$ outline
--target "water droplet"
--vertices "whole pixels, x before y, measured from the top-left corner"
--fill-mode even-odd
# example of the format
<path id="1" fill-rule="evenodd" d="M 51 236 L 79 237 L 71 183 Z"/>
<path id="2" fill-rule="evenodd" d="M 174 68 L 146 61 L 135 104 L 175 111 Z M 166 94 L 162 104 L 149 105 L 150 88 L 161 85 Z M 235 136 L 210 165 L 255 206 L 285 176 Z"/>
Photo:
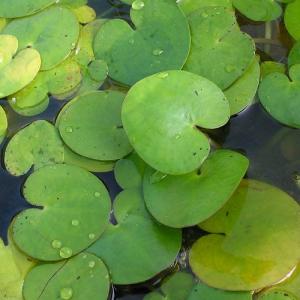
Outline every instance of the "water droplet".
<path id="1" fill-rule="evenodd" d="M 57 240 L 53 240 L 51 245 L 53 245 L 51 246 L 55 249 L 59 249 L 63 246 L 62 245 L 61 241 Z"/>
<path id="2" fill-rule="evenodd" d="M 231 65 L 227 65 L 225 68 L 226 72 L 228 72 L 229 73 L 234 71 L 235 70 L 235 66 Z"/>
<path id="3" fill-rule="evenodd" d="M 90 261 L 88 264 L 88 265 L 90 268 L 94 268 L 96 264 L 95 261 Z"/>
<path id="4" fill-rule="evenodd" d="M 60 298 L 66 300 L 71 299 L 73 295 L 73 291 L 72 288 L 63 288 L 62 290 L 61 288 L 60 294 Z"/>
<path id="5" fill-rule="evenodd" d="M 180 139 L 181 137 L 180 133 L 179 135 L 178 133 L 175 137 L 176 140 Z"/>
<path id="6" fill-rule="evenodd" d="M 73 222 L 71 222 L 73 226 L 78 226 L 79 225 L 79 221 L 75 219 L 73 220 L 71 221 Z"/>
<path id="7" fill-rule="evenodd" d="M 168 77 L 169 74 L 167 72 L 163 72 L 161 73 L 160 73 L 156 76 L 159 78 L 163 79 L 167 77 Z"/>
<path id="8" fill-rule="evenodd" d="M 93 240 L 95 238 L 95 234 L 94 233 L 90 233 L 89 235 L 89 239 Z"/>
<path id="9" fill-rule="evenodd" d="M 67 258 L 71 257 L 73 253 L 72 251 L 73 250 L 67 247 L 62 247 L 64 248 L 61 248 L 60 252 L 60 256 L 63 258 Z"/>
<path id="10" fill-rule="evenodd" d="M 68 133 L 72 133 L 73 132 L 73 128 L 69 126 L 70 127 L 66 127 L 65 131 Z"/>
<path id="11" fill-rule="evenodd" d="M 15 104 L 17 99 L 14 97 L 12 99 L 11 97 L 11 101 L 14 105 Z"/>
<path id="12" fill-rule="evenodd" d="M 161 55 L 164 51 L 161 49 L 157 49 L 153 50 L 152 54 L 153 52 L 153 55 L 157 56 Z"/>
<path id="13" fill-rule="evenodd" d="M 100 192 L 96 192 L 94 193 L 95 197 L 100 197 L 101 193 L 100 195 Z"/>
<path id="14" fill-rule="evenodd" d="M 87 257 L 87 255 L 85 254 L 83 254 L 83 259 L 86 259 Z"/>
<path id="15" fill-rule="evenodd" d="M 143 1 L 141 0 L 135 0 L 132 4 L 132 8 L 135 10 L 141 10 L 145 5 Z"/>
<path id="16" fill-rule="evenodd" d="M 134 39 L 129 39 L 129 44 L 134 44 L 135 40 L 134 42 Z"/>
<path id="17" fill-rule="evenodd" d="M 209 15 L 205 12 L 204 12 L 200 15 L 204 18 L 207 18 L 208 16 Z"/>

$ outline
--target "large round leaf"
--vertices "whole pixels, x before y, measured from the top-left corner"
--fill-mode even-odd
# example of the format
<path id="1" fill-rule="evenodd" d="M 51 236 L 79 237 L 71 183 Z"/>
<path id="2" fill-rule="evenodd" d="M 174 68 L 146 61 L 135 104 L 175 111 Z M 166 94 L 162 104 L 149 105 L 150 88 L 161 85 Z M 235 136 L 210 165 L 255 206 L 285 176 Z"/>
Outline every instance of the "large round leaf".
<path id="1" fill-rule="evenodd" d="M 268 184 L 252 180 L 244 180 L 233 196 L 222 209 L 204 223 L 200 224 L 201 228 L 212 233 L 199 239 L 193 246 L 190 253 L 190 263 L 193 270 L 202 281 L 217 288 L 228 290 L 257 290 L 276 283 L 285 277 L 297 264 L 300 258 L 300 235 L 299 231 L 300 221 L 300 206 L 288 194 Z"/>
<path id="2" fill-rule="evenodd" d="M 57 65 L 67 58 L 76 44 L 79 36 L 79 24 L 76 17 L 69 9 L 61 7 L 51 7 L 35 15 L 11 21 L 5 28 L 3 32 L 7 34 L 15 35 L 19 41 L 19 46 L 22 50 L 27 47 L 31 47 L 35 49 L 40 53 L 42 60 L 41 70 L 46 70 L 50 69 Z"/>
<path id="3" fill-rule="evenodd" d="M 24 128 L 14 135 L 7 145 L 4 158 L 5 166 L 9 173 L 15 176 L 19 176 L 28 172 L 33 165 L 36 170 L 46 165 L 64 162 L 64 150 L 63 145 L 57 130 L 53 125 L 46 121 L 40 120 L 41 121 L 36 121 Z"/>
<path id="4" fill-rule="evenodd" d="M 131 12 L 131 17 L 136 29 L 131 28 L 129 24 L 123 20 L 116 19 L 106 22 L 100 29 L 95 39 L 94 48 L 96 58 L 104 60 L 108 63 L 109 71 L 109 75 L 115 80 L 127 85 L 131 85 L 145 77 L 161 71 L 172 69 L 181 69 L 185 62 L 188 55 L 190 44 L 190 36 L 188 23 L 183 13 L 178 7 L 174 0 L 145 0 L 134 2 L 138 5 L 133 4 Z"/>
<path id="5" fill-rule="evenodd" d="M 300 117 L 299 113 L 300 109 L 300 64 L 291 66 L 289 73 L 289 77 L 284 74 L 280 73 L 274 73 L 270 74 L 264 78 L 260 85 L 259 90 L 259 95 L 260 101 L 268 113 L 274 118 L 278 121 L 286 125 L 297 128 L 300 128 Z"/>
<path id="6" fill-rule="evenodd" d="M 25 16 L 33 14 L 47 7 L 56 2 L 56 0 L 1 0 L 0 3 L 0 17 L 9 18 L 16 18 Z"/>
<path id="7" fill-rule="evenodd" d="M 102 236 L 88 250 L 88 252 L 94 253 L 104 261 L 111 273 L 113 283 L 118 284 L 129 284 L 141 282 L 151 278 L 171 265 L 174 261 L 181 247 L 181 231 L 169 228 L 155 222 L 145 209 L 140 189 L 128 189 L 119 194 L 114 203 L 114 213 L 118 224 L 109 226 Z"/>
<path id="8" fill-rule="evenodd" d="M 38 300 L 61 299 L 91 300 L 95 299 L 100 300 L 107 300 L 108 298 L 110 288 L 108 271 L 102 261 L 93 255 L 86 253 L 82 253 L 67 261 L 64 261 L 51 264 L 42 264 L 37 266 L 29 273 L 25 279 L 23 295 L 24 293 L 24 300 Z"/>
<path id="9" fill-rule="evenodd" d="M 279 3 L 276 2 L 276 0 L 232 0 L 234 7 L 237 9 L 244 15 L 248 18 L 255 21 L 269 21 L 277 19 L 281 14 L 282 13 L 282 9 Z"/>
<path id="10" fill-rule="evenodd" d="M 123 124 L 132 145 L 144 161 L 154 168 L 164 173 L 173 174 L 182 174 L 190 172 L 198 168 L 208 155 L 210 147 L 208 139 L 199 128 L 205 128 L 210 129 L 220 127 L 228 122 L 229 116 L 229 104 L 222 91 L 214 84 L 208 80 L 195 74 L 184 71 L 168 71 L 170 72 L 156 74 L 142 80 L 132 87 L 125 99 L 122 110 L 122 116 Z"/>
<path id="11" fill-rule="evenodd" d="M 124 97 L 124 94 L 116 91 L 97 91 L 84 94 L 75 99 L 71 102 L 69 102 L 67 108 L 63 110 L 59 117 L 58 126 L 61 135 L 65 143 L 76 153 L 89 158 L 99 160 L 116 160 L 122 158 L 132 151 L 132 149 L 124 130 L 121 121 L 121 108 Z"/>
<path id="12" fill-rule="evenodd" d="M 189 23 L 191 28 L 192 42 L 190 54 L 184 68 L 189 71 L 205 77 L 213 81 L 222 89 L 226 89 L 241 76 L 250 65 L 254 57 L 255 49 L 254 43 L 250 36 L 240 31 L 235 18 L 234 12 L 230 9 L 223 7 L 206 7 L 196 11 L 189 15 Z"/>
<path id="13" fill-rule="evenodd" d="M 285 11 L 284 19 L 285 25 L 287 29 L 290 34 L 295 40 L 299 40 L 300 38 L 300 25 L 299 21 L 300 7 L 300 0 L 296 0 L 291 3 L 288 4 Z"/>
<path id="14" fill-rule="evenodd" d="M 41 58 L 39 54 L 36 50 L 32 49 L 25 49 L 17 52 L 18 48 L 18 41 L 15 36 L 9 35 L 0 35 L 0 52 L 1 56 L 0 63 L 0 98 L 3 98 L 20 90 L 30 83 L 34 79 L 38 72 L 40 68 L 41 64 Z"/>
<path id="15" fill-rule="evenodd" d="M 292 65 L 299 64 L 300 64 L 300 41 L 299 41 L 295 43 L 289 54 L 288 59 L 288 63 L 291 68 Z"/>
<path id="16" fill-rule="evenodd" d="M 86 248 L 96 240 L 101 235 L 109 221 L 110 206 L 110 201 L 108 193 L 103 183 L 96 177 L 90 173 L 84 170 L 74 166 L 62 165 L 55 165 L 42 168 L 32 174 L 25 183 L 23 191 L 24 196 L 30 204 L 43 208 L 35 208 L 26 210 L 17 216 L 13 224 L 13 237 L 19 248 L 31 256 L 41 260 L 54 261 L 69 257 L 78 253 Z"/>
<path id="17" fill-rule="evenodd" d="M 156 175 L 156 171 L 149 168 L 146 172 L 144 179 L 144 196 L 147 207 L 150 212 L 160 223 L 173 227 L 186 227 L 198 224 L 211 216 L 222 207 L 231 196 L 239 184 L 246 172 L 249 164 L 247 158 L 237 153 L 227 150 L 216 150 L 204 163 L 200 169 L 188 174 L 179 176 L 167 176 L 158 181 L 151 178 Z"/>
<path id="18" fill-rule="evenodd" d="M 5 111 L 4 110 L 1 105 L 0 107 L 0 143 L 2 142 L 5 136 L 7 131 L 8 123 Z"/>

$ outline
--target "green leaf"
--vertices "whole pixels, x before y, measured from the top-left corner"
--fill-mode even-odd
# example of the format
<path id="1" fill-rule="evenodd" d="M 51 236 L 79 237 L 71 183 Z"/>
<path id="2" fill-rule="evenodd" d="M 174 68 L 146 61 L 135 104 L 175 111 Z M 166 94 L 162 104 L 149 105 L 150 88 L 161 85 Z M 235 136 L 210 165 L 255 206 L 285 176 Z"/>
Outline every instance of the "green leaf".
<path id="1" fill-rule="evenodd" d="M 295 40 L 299 40 L 300 38 L 300 25 L 299 21 L 300 7 L 300 0 L 296 0 L 288 4 L 286 8 L 284 17 L 284 21 L 286 28 L 289 33 Z"/>
<path id="2" fill-rule="evenodd" d="M 281 15 L 282 11 L 282 9 L 280 5 L 274 0 L 232 0 L 234 7 L 241 13 L 251 20 L 258 21 L 269 21 L 277 19 Z"/>
<path id="3" fill-rule="evenodd" d="M 286 68 L 285 64 L 272 61 L 265 61 L 260 64 L 261 71 L 261 80 L 265 78 L 267 76 L 272 73 L 281 73 L 285 74 L 286 70 Z"/>
<path id="4" fill-rule="evenodd" d="M 24 287 L 24 298 L 30 300 L 68 299 L 85 300 L 90 299 L 107 300 L 109 295 L 110 287 L 108 271 L 102 261 L 93 255 L 86 253 L 82 253 L 77 256 L 69 260 L 51 264 L 42 264 L 35 267 L 26 277 Z"/>
<path id="5" fill-rule="evenodd" d="M 296 64 L 300 64 L 300 41 L 299 41 L 295 43 L 289 54 L 288 59 L 288 63 L 289 67 Z"/>
<path id="6" fill-rule="evenodd" d="M 1 0 L 0 5 L 0 17 L 9 18 L 17 18 L 26 16 L 34 14 L 56 2 L 56 0 Z"/>
<path id="7" fill-rule="evenodd" d="M 79 22 L 79 23 L 84 24 L 90 23 L 90 22 L 94 21 L 96 17 L 96 13 L 94 9 L 91 7 L 87 5 L 82 5 L 84 6 L 77 7 L 72 9 L 73 13 L 75 13 L 76 16 Z"/>
<path id="8" fill-rule="evenodd" d="M 7 130 L 8 126 L 8 123 L 5 111 L 4 110 L 1 105 L 0 108 L 0 143 L 2 142 L 6 135 Z"/>
<path id="9" fill-rule="evenodd" d="M 168 228 L 154 221 L 145 209 L 140 189 L 129 189 L 120 193 L 114 203 L 114 212 L 118 225 L 110 225 L 104 233 L 88 250 L 102 259 L 110 271 L 112 278 L 113 284 L 129 284 L 142 282 L 151 278 L 171 265 L 174 261 L 181 247 L 181 231 L 179 230 Z"/>
<path id="10" fill-rule="evenodd" d="M 42 168 L 35 172 L 26 180 L 23 191 L 24 196 L 29 203 L 42 208 L 34 208 L 25 210 L 16 217 L 13 223 L 13 237 L 19 248 L 29 255 L 40 260 L 53 261 L 71 257 L 85 249 L 98 239 L 105 229 L 109 221 L 109 216 L 111 207 L 109 195 L 104 185 L 97 177 L 86 171 L 75 166 L 63 165 L 55 165 Z"/>
<path id="11" fill-rule="evenodd" d="M 148 209 L 153 216 L 161 223 L 171 227 L 186 227 L 195 225 L 205 220 L 211 216 L 223 206 L 228 200 L 236 189 L 247 170 L 249 162 L 247 158 L 235 152 L 228 150 L 217 150 L 205 161 L 200 169 L 188 174 L 179 176 L 167 176 L 157 182 L 152 183 L 152 177 L 155 172 L 153 169 L 148 168 L 145 174 L 143 187 L 145 200 Z"/>
<path id="12" fill-rule="evenodd" d="M 235 82 L 227 89 L 224 92 L 225 95 L 229 102 L 231 114 L 232 115 L 238 114 L 240 112 L 253 102 L 258 88 L 260 76 L 260 72 L 259 57 L 254 57 L 253 61 L 244 74 Z"/>
<path id="13" fill-rule="evenodd" d="M 233 10 L 223 7 L 205 7 L 190 14 L 188 18 L 191 30 L 192 42 L 190 54 L 184 68 L 189 71 L 205 77 L 213 81 L 223 90 L 227 88 L 239 78 L 251 64 L 254 58 L 255 46 L 252 38 L 245 33 L 241 32 L 236 21 Z"/>
<path id="14" fill-rule="evenodd" d="M 15 36 L 9 35 L 0 35 L 0 51 L 1 55 L 0 66 L 0 98 L 3 98 L 20 90 L 30 83 L 34 79 L 38 72 L 40 68 L 41 64 L 41 58 L 39 54 L 36 50 L 32 49 L 28 49 L 22 50 L 18 52 L 18 41 Z"/>
<path id="15" fill-rule="evenodd" d="M 278 282 L 286 276 L 298 263 L 300 258 L 300 237 L 299 233 L 300 219 L 300 209 L 298 203 L 286 193 L 265 183 L 252 180 L 244 180 L 236 192 L 223 208 L 208 220 L 200 224 L 201 228 L 208 232 L 213 233 L 199 239 L 193 246 L 190 252 L 190 264 L 195 274 L 204 282 L 213 287 L 227 290 L 242 291 L 258 290 Z"/>
<path id="16" fill-rule="evenodd" d="M 178 175 L 191 172 L 200 166 L 209 154 L 210 145 L 207 137 L 201 132 L 200 128 L 212 129 L 220 127 L 227 123 L 229 116 L 229 105 L 223 93 L 215 84 L 204 78 L 188 72 L 175 70 L 150 76 L 142 80 L 132 87 L 125 98 L 122 110 L 122 118 L 124 127 L 131 143 L 138 154 L 147 164 L 163 173 Z"/>
<path id="17" fill-rule="evenodd" d="M 19 176 L 28 172 L 33 165 L 36 170 L 46 165 L 58 163 L 62 163 L 64 159 L 64 149 L 58 133 L 55 127 L 47 121 L 41 120 L 32 123 L 15 134 L 9 142 L 5 150 L 5 154 L 4 158 L 5 166 L 8 172 L 15 176 Z"/>
<path id="18" fill-rule="evenodd" d="M 20 49 L 31 47 L 35 49 L 40 53 L 42 60 L 41 70 L 48 70 L 56 66 L 66 59 L 70 55 L 71 50 L 75 48 L 79 35 L 79 24 L 76 17 L 69 9 L 61 7 L 50 7 L 50 8 L 29 17 L 13 20 L 5 27 L 3 32 L 6 34 L 10 34 L 16 36 L 19 41 L 19 45 Z"/>
<path id="19" fill-rule="evenodd" d="M 260 101 L 266 110 L 273 118 L 282 123 L 291 127 L 300 128 L 300 117 L 299 113 L 300 107 L 300 64 L 292 66 L 289 71 L 289 77 L 284 74 L 280 73 L 274 73 L 270 74 L 264 78 L 260 85 L 259 90 L 259 95 Z"/>
<path id="20" fill-rule="evenodd" d="M 97 91 L 82 95 L 69 102 L 68 106 L 59 116 L 58 127 L 62 138 L 66 144 L 76 153 L 85 157 L 98 160 L 117 160 L 129 154 L 132 150 L 122 125 L 121 120 L 121 108 L 124 97 L 124 94 L 116 91 Z"/>
<path id="21" fill-rule="evenodd" d="M 117 19 L 106 22 L 100 29 L 95 39 L 94 48 L 96 58 L 107 62 L 109 69 L 109 76 L 119 82 L 128 85 L 132 85 L 147 76 L 166 70 L 181 69 L 185 62 L 188 55 L 190 44 L 190 36 L 188 23 L 183 13 L 178 7 L 174 0 L 139 0 L 134 3 L 131 10 L 131 19 L 135 27 L 135 30 L 124 20 Z"/>

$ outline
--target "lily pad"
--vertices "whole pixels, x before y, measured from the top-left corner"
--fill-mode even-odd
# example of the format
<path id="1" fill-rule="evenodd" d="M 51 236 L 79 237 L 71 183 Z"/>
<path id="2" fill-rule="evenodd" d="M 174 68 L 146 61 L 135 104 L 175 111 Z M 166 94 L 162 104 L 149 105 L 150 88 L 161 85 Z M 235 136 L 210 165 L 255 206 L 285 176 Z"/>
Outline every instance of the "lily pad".
<path id="1" fill-rule="evenodd" d="M 96 19 L 96 14 L 95 10 L 91 7 L 87 5 L 82 5 L 84 6 L 77 7 L 72 10 L 75 14 L 76 15 L 79 22 L 79 23 L 84 24 L 86 24 L 91 22 Z"/>
<path id="2" fill-rule="evenodd" d="M 180 300 L 187 299 L 195 283 L 195 281 L 192 275 L 187 273 L 182 272 L 178 272 L 166 279 L 161 286 L 159 291 L 150 293 L 143 298 L 143 300 Z"/>
<path id="3" fill-rule="evenodd" d="M 248 18 L 255 21 L 269 21 L 277 19 L 281 14 L 282 13 L 282 9 L 279 3 L 276 2 L 276 0 L 232 0 L 234 7 L 238 10 L 244 15 Z"/>
<path id="4" fill-rule="evenodd" d="M 224 207 L 208 220 L 200 224 L 201 228 L 208 232 L 213 233 L 199 239 L 193 246 L 190 252 L 190 263 L 193 270 L 201 280 L 211 286 L 226 290 L 239 291 L 246 291 L 257 290 L 275 284 L 285 277 L 298 263 L 300 258 L 300 237 L 299 233 L 300 219 L 300 209 L 298 203 L 286 193 L 265 183 L 252 180 L 244 180 L 230 200 L 226 203 Z"/>
<path id="5" fill-rule="evenodd" d="M 15 36 L 9 35 L 0 35 L 0 98 L 3 98 L 20 90 L 30 83 L 34 79 L 38 72 L 40 68 L 41 64 L 41 58 L 39 54 L 36 50 L 32 49 L 28 49 L 22 50 L 18 52 L 18 41 Z"/>
<path id="6" fill-rule="evenodd" d="M 42 264 L 35 267 L 26 277 L 24 287 L 24 300 L 38 300 L 61 299 L 72 299 L 81 300 L 92 299 L 107 300 L 110 289 L 109 275 L 105 265 L 101 260 L 93 255 L 86 253 L 82 253 L 69 260 L 50 264 Z"/>
<path id="7" fill-rule="evenodd" d="M 79 24 L 76 17 L 69 9 L 61 7 L 50 7 L 50 8 L 42 11 L 32 16 L 13 20 L 3 30 L 4 33 L 13 35 L 17 37 L 19 41 L 19 47 L 22 49 L 30 47 L 35 49 L 40 53 L 42 60 L 41 70 L 48 70 L 58 65 L 67 58 L 75 47 L 79 36 Z"/>
<path id="8" fill-rule="evenodd" d="M 285 291 L 273 291 L 271 292 L 267 292 L 261 295 L 258 299 L 259 300 L 297 300 L 300 298 L 297 298 Z"/>
<path id="9" fill-rule="evenodd" d="M 230 106 L 231 115 L 238 114 L 240 112 L 253 102 L 258 88 L 260 77 L 260 71 L 259 58 L 255 57 L 252 63 L 243 75 L 227 89 L 224 92 L 225 95 L 229 102 Z"/>
<path id="10" fill-rule="evenodd" d="M 97 177 L 82 169 L 74 166 L 64 165 L 55 165 L 42 168 L 30 175 L 25 184 L 23 191 L 24 196 L 29 203 L 43 208 L 36 208 L 28 209 L 19 214 L 14 221 L 13 226 L 13 237 L 19 248 L 29 255 L 40 260 L 53 261 L 71 257 L 85 249 L 98 239 L 105 229 L 109 221 L 109 216 L 111 207 L 109 195 L 104 185 Z"/>
<path id="11" fill-rule="evenodd" d="M 286 70 L 286 68 L 285 64 L 272 61 L 265 61 L 260 64 L 261 71 L 261 80 L 265 78 L 268 75 L 272 73 L 281 73 L 285 74 Z"/>
<path id="12" fill-rule="evenodd" d="M 56 0 L 1 0 L 0 5 L 0 17 L 9 18 L 17 18 L 26 16 L 34 14 L 56 2 Z"/>
<path id="13" fill-rule="evenodd" d="M 64 160 L 64 150 L 62 142 L 56 129 L 53 125 L 46 121 L 40 120 L 32 123 L 15 134 L 9 142 L 6 148 L 4 160 L 7 171 L 15 176 L 19 176 L 28 172 L 33 165 L 34 169 L 38 169 L 46 165 L 58 163 L 62 163 Z"/>
<path id="14" fill-rule="evenodd" d="M 204 78 L 188 72 L 177 70 L 156 74 L 142 80 L 132 87 L 125 98 L 122 110 L 122 119 L 124 127 L 131 143 L 138 154 L 147 164 L 163 173 L 177 175 L 191 172 L 200 166 L 209 154 L 210 145 L 207 136 L 202 133 L 200 128 L 212 129 L 220 127 L 227 123 L 230 114 L 228 102 L 223 93 L 215 84 Z"/>
<path id="15" fill-rule="evenodd" d="M 110 271 L 113 284 L 129 284 L 142 282 L 151 278 L 171 265 L 175 260 L 181 246 L 181 231 L 179 230 L 168 228 L 154 221 L 146 210 L 143 201 L 141 191 L 137 189 L 129 189 L 120 193 L 114 203 L 114 214 L 118 224 L 116 225 L 110 225 L 104 233 L 87 251 L 96 255 L 102 259 Z"/>
<path id="16" fill-rule="evenodd" d="M 296 64 L 300 64 L 300 41 L 299 41 L 297 42 L 296 42 L 290 52 L 288 57 L 288 61 L 289 67 Z"/>
<path id="17" fill-rule="evenodd" d="M 0 34 L 2 30 L 6 25 L 7 23 L 7 21 L 5 18 L 1 18 L 0 16 Z"/>
<path id="18" fill-rule="evenodd" d="M 181 69 L 186 61 L 189 52 L 190 44 L 190 34 L 187 20 L 183 13 L 178 7 L 174 0 L 140 0 L 133 3 L 130 15 L 135 28 L 134 30 L 126 21 L 118 19 L 108 21 L 101 27 L 95 39 L 94 48 L 96 58 L 106 61 L 109 68 L 109 76 L 119 82 L 130 86 L 147 76 L 166 70 Z"/>
<path id="19" fill-rule="evenodd" d="M 282 123 L 291 127 L 300 128 L 300 117 L 299 113 L 300 107 L 300 64 L 292 66 L 289 71 L 289 77 L 284 74 L 280 73 L 274 73 L 270 74 L 264 78 L 260 85 L 259 90 L 259 95 L 260 101 L 268 113 L 274 118 L 278 121 Z"/>
<path id="20" fill-rule="evenodd" d="M 1 105 L 0 107 L 0 143 L 2 142 L 6 135 L 8 124 L 8 123 L 5 111 L 4 110 Z"/>
<path id="21" fill-rule="evenodd" d="M 155 170 L 148 168 L 145 174 L 143 188 L 146 205 L 151 214 L 161 223 L 171 227 L 186 227 L 195 225 L 205 220 L 210 217 L 220 209 L 228 200 L 235 191 L 246 172 L 249 164 L 247 158 L 240 154 L 229 150 L 217 150 L 205 161 L 200 169 L 188 174 L 179 176 L 165 176 L 160 180 L 152 180 L 156 173 Z"/>
<path id="22" fill-rule="evenodd" d="M 295 0 L 287 5 L 285 12 L 284 18 L 284 22 L 287 30 L 292 37 L 296 40 L 300 40 L 300 25 L 299 21 L 300 9 L 300 0 Z"/>
<path id="23" fill-rule="evenodd" d="M 220 290 L 213 288 L 201 283 L 200 283 L 196 285 L 187 299 L 190 300 L 200 300 L 198 299 L 205 300 L 252 300 L 252 293 L 250 292 L 235 292 Z"/>
<path id="24" fill-rule="evenodd" d="M 63 110 L 59 118 L 58 127 L 62 138 L 66 144 L 76 153 L 89 158 L 99 160 L 116 160 L 122 158 L 132 151 L 132 149 L 124 130 L 121 121 L 121 108 L 124 97 L 124 94 L 116 91 L 97 91 L 82 95 L 69 102 L 67 109 Z"/>
<path id="25" fill-rule="evenodd" d="M 184 67 L 186 70 L 205 77 L 213 81 L 223 90 L 227 88 L 243 75 L 254 59 L 255 45 L 251 37 L 245 33 L 240 31 L 233 10 L 223 7 L 204 7 L 189 15 L 188 19 L 191 29 L 192 42 L 190 54 Z"/>
<path id="26" fill-rule="evenodd" d="M 58 4 L 61 5 L 66 6 L 64 7 L 75 8 L 80 7 L 87 4 L 88 2 L 88 0 L 60 0 Z"/>

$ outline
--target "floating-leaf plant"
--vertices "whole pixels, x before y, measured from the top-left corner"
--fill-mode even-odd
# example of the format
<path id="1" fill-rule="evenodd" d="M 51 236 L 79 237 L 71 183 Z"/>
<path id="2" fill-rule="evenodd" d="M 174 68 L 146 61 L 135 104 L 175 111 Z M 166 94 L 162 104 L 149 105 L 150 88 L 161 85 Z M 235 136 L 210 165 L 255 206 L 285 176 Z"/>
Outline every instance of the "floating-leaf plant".
<path id="1" fill-rule="evenodd" d="M 1 105 L 0 107 L 0 143 L 2 142 L 5 137 L 7 131 L 8 123 L 5 111 L 4 110 Z"/>
<path id="2" fill-rule="evenodd" d="M 300 38 L 300 26 L 299 22 L 300 8 L 300 2 L 299 0 L 295 0 L 293 1 L 288 1 L 291 2 L 287 6 L 285 11 L 284 20 L 286 27 L 286 28 L 290 34 L 295 40 L 299 40 Z"/>

